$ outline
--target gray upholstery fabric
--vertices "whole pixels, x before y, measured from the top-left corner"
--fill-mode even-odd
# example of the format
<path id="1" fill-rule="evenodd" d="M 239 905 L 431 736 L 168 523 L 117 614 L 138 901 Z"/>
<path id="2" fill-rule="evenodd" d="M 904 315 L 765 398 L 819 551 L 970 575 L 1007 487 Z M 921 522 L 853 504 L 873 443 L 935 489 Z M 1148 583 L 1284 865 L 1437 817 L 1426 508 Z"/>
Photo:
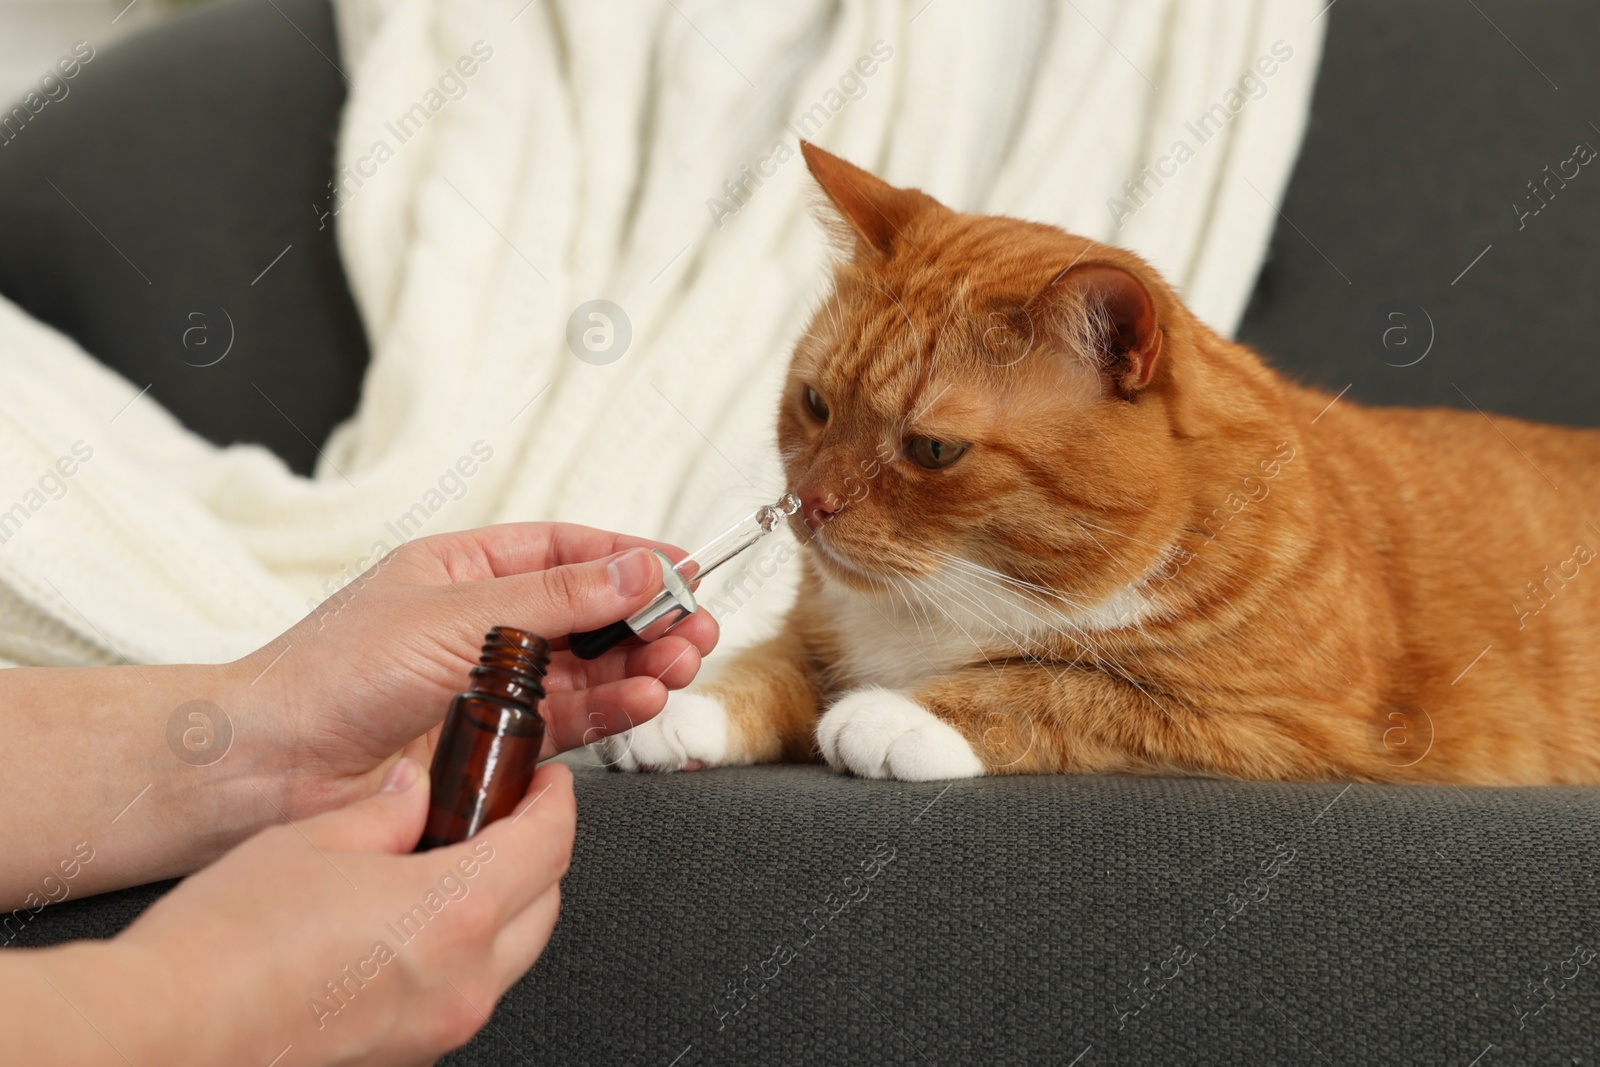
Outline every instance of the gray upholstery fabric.
<path id="1" fill-rule="evenodd" d="M 580 836 L 563 918 L 548 952 L 458 1063 L 562 1062 L 671 1064 L 731 1063 L 1030 1063 L 1081 1064 L 1397 1063 L 1466 1065 L 1493 1043 L 1499 1062 L 1592 1062 L 1600 960 L 1584 968 L 1543 1014 L 1520 1023 L 1511 1007 L 1581 944 L 1600 951 L 1595 838 L 1600 792 L 1232 783 L 1208 780 L 1036 777 L 932 785 L 841 780 L 822 768 L 783 767 L 642 778 L 595 770 L 579 776 Z M 1179 943 L 1195 955 L 1137 1016 L 1131 985 L 1158 974 Z M 870 882 L 859 866 L 882 847 L 893 857 Z M 742 1002 L 727 990 L 748 980 L 748 1007 L 723 1018 Z M 1285 858 L 1268 879 L 1261 866 L 1276 855 Z"/>
<path id="2" fill-rule="evenodd" d="M 1548 207 L 1521 221 L 1512 205 L 1539 206 L 1526 183 L 1546 180 L 1582 141 L 1600 151 L 1600 68 L 1590 53 L 1600 36 L 1600 10 L 1582 0 L 1495 2 L 1341 0 L 1329 13 L 1329 35 L 1306 139 L 1271 247 L 1239 335 L 1289 374 L 1370 403 L 1469 407 L 1564 424 L 1600 424 L 1600 312 L 1593 295 L 1600 290 L 1600 165 L 1583 165 L 1565 188 L 1551 182 Z M 1427 357 L 1414 365 L 1430 337 L 1429 315 L 1437 338 Z"/>
<path id="3" fill-rule="evenodd" d="M 261 442 L 299 473 L 311 473 L 320 443 L 355 409 L 368 351 L 329 225 L 317 217 L 328 201 L 339 112 L 345 92 L 327 0 L 226 0 L 183 15 L 98 53 L 70 82 L 67 97 L 47 106 L 0 149 L 0 294 L 72 338 L 156 398 L 189 428 L 218 444 Z"/>
<path id="4" fill-rule="evenodd" d="M 561 920 L 547 953 L 452 1064 L 627 1063 L 664 1067 L 719 1063 L 1430 1064 L 1594 1063 L 1599 1057 L 1600 917 L 1600 790 L 1504 790 L 1122 778 L 1017 778 L 919 785 L 845 780 L 819 767 L 752 768 L 670 776 L 611 775 L 577 755 L 580 829 Z M 1600 229 L 1600 179 L 1586 172 L 1519 233 L 1508 205 L 1529 178 L 1571 151 L 1600 88 L 1591 58 L 1600 12 L 1571 2 L 1385 5 L 1377 0 L 1341 0 L 1335 8 L 1308 141 L 1242 335 L 1287 369 L 1371 400 L 1463 404 L 1454 382 L 1485 409 L 1592 423 L 1600 390 L 1592 339 L 1600 332 L 1594 236 Z M 115 933 L 171 883 L 45 908 L 18 939 L 24 945 Z M 1415 357 L 1381 344 L 1391 310 L 1416 315 L 1427 307 L 1440 333 L 1434 352 L 1412 369 L 1385 367 Z M 1491 241 L 1495 247 L 1454 286 L 1449 283 Z"/>
<path id="5" fill-rule="evenodd" d="M 1178 779 L 1041 777 L 920 784 L 844 780 L 819 767 L 769 767 L 661 776 L 615 775 L 578 756 L 579 835 L 556 934 L 540 962 L 503 1000 L 488 1027 L 449 1064 L 597 1063 L 686 1064 L 1072 1063 L 1091 1064 L 1410 1064 L 1464 1067 L 1493 1045 L 1481 1064 L 1594 1062 L 1600 962 L 1565 965 L 1577 944 L 1600 952 L 1600 876 L 1595 863 L 1600 790 L 1254 784 Z M 113 934 L 165 885 L 46 908 L 19 944 Z M 1156 995 L 1128 1019 L 1145 978 Z M 1550 975 L 1554 1000 L 1527 990 Z"/>

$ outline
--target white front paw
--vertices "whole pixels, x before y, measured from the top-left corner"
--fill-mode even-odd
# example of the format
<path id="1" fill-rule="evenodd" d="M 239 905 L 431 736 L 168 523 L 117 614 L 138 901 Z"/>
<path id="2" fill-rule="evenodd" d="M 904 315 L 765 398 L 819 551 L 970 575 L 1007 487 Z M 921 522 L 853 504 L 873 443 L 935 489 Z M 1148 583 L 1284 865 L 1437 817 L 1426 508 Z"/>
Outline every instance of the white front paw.
<path id="1" fill-rule="evenodd" d="M 720 765 L 728 752 L 729 720 L 726 710 L 718 700 L 706 695 L 676 691 L 669 694 L 666 706 L 654 718 L 627 731 L 606 737 L 593 745 L 603 763 L 623 771 L 675 771 Z"/>
<path id="2" fill-rule="evenodd" d="M 901 693 L 881 688 L 855 690 L 841 698 L 822 716 L 816 732 L 824 757 L 833 768 L 865 777 L 918 781 L 975 777 L 984 774 L 984 765 L 959 731 Z"/>

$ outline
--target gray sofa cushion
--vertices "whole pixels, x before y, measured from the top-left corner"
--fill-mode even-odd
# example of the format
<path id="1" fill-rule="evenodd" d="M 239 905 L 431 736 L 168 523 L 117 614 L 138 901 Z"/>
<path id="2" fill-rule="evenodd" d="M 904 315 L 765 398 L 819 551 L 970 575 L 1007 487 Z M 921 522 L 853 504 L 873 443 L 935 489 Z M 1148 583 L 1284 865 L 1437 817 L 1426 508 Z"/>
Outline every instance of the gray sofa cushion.
<path id="1" fill-rule="evenodd" d="M 1566 963 L 1579 945 L 1600 953 L 1600 874 L 1595 861 L 1600 791 L 1588 789 L 1472 789 L 1141 778 L 1032 777 L 922 784 L 845 780 L 820 767 L 767 767 L 659 776 L 611 774 L 584 755 L 574 756 L 580 821 L 561 919 L 546 953 L 453 1064 L 1019 1063 L 1084 1064 L 1355 1063 L 1465 1066 L 1493 1046 L 1480 1064 L 1593 1062 L 1600 997 L 1600 961 Z M 19 944 L 108 935 L 132 919 L 165 884 L 46 908 Z M 1550 977 L 1549 993 L 1528 989 Z"/>
<path id="2" fill-rule="evenodd" d="M 1569 158 L 1580 141 L 1600 150 L 1600 67 L 1589 54 L 1600 32 L 1600 9 L 1581 0 L 1539 0 L 1533 3 L 1426 0 L 1397 5 L 1371 0 L 1339 0 L 1329 13 L 1329 35 L 1306 140 L 1281 212 L 1291 224 L 1279 224 L 1239 335 L 1289 374 L 1370 403 L 1469 407 L 1466 396 L 1486 411 L 1573 425 L 1600 425 L 1600 312 L 1593 295 L 1600 290 L 1600 164 L 1584 165 L 1539 214 L 1520 220 L 1513 205 L 1538 206 L 1527 186 Z M 1432 318 L 1435 344 L 1418 364 L 1431 330 L 1423 310 Z"/>
<path id="3" fill-rule="evenodd" d="M 70 82 L 67 97 L 47 106 L 0 149 L 0 294 L 63 332 L 157 399 L 191 429 L 217 444 L 261 442 L 301 474 L 312 471 L 320 444 L 355 408 L 369 353 L 340 264 L 331 226 L 318 219 L 318 205 L 327 205 L 339 111 L 345 94 L 328 0 L 226 0 L 183 15 L 97 53 Z"/>

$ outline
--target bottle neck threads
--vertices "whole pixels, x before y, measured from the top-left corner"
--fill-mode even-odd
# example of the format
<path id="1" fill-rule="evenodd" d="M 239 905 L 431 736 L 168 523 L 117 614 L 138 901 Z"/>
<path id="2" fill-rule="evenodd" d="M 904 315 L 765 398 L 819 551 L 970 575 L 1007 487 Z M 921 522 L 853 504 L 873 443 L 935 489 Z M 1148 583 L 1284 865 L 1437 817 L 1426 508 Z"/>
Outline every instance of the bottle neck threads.
<path id="1" fill-rule="evenodd" d="M 545 695 L 542 683 L 548 668 L 551 649 L 547 641 L 538 635 L 507 627 L 496 626 L 486 635 L 478 665 L 471 670 L 471 692 L 499 697 L 532 709 Z"/>

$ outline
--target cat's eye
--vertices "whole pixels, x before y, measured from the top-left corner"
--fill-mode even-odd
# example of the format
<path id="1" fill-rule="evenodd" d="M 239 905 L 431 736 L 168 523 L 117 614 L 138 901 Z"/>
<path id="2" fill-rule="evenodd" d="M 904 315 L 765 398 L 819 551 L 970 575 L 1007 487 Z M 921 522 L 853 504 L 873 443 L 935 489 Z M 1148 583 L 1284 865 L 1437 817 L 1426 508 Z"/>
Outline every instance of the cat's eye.
<path id="1" fill-rule="evenodd" d="M 906 450 L 911 459 L 919 465 L 929 470 L 944 468 L 956 461 L 966 450 L 968 446 L 963 443 L 952 443 L 924 437 L 913 437 L 906 441 Z"/>
<path id="2" fill-rule="evenodd" d="M 805 391 L 804 396 L 805 405 L 809 413 L 820 422 L 826 422 L 829 416 L 829 408 L 819 392 L 813 387 L 808 386 Z"/>

